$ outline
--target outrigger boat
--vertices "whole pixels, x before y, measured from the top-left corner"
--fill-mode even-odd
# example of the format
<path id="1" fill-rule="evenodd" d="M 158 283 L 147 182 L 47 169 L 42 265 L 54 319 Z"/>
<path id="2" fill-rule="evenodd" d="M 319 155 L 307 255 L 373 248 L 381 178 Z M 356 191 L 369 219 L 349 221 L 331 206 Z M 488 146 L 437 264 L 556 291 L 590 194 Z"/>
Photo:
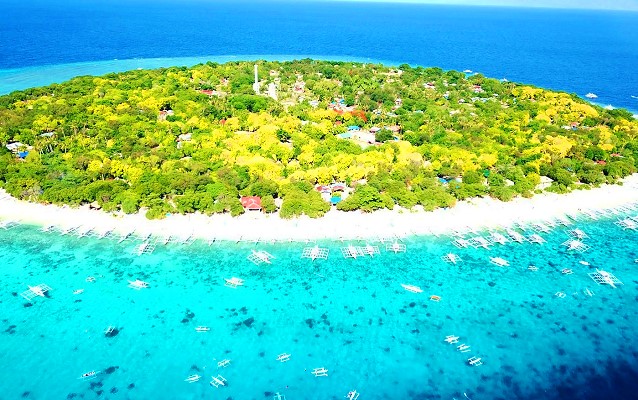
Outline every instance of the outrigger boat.
<path id="1" fill-rule="evenodd" d="M 90 379 L 95 378 L 100 371 L 97 371 L 93 370 L 85 373 L 81 375 L 78 379 Z"/>
<path id="2" fill-rule="evenodd" d="M 184 381 L 189 383 L 193 383 L 198 382 L 201 378 L 201 376 L 196 374 L 195 374 L 187 377 Z"/>
<path id="3" fill-rule="evenodd" d="M 420 287 L 412 285 L 402 284 L 400 285 L 406 290 L 415 293 L 422 293 L 423 291 Z"/>
<path id="4" fill-rule="evenodd" d="M 601 276 L 604 283 L 609 284 L 612 288 L 616 288 L 615 282 L 611 275 L 607 272 L 603 270 L 600 270 L 596 269 L 596 272 Z"/>
<path id="5" fill-rule="evenodd" d="M 355 390 L 348 392 L 348 393 L 346 397 L 347 400 L 355 400 L 359 399 L 360 395 L 356 390 Z"/>

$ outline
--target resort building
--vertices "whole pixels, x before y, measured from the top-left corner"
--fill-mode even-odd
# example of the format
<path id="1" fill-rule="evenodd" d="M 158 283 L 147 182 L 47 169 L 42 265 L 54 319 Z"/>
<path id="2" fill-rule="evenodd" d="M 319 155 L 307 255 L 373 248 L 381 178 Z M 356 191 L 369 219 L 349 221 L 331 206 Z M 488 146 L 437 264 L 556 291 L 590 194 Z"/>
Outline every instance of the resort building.
<path id="1" fill-rule="evenodd" d="M 218 97 L 222 96 L 222 94 L 226 94 L 225 93 L 217 91 L 218 90 L 202 89 L 204 90 L 199 90 L 199 92 L 208 96 L 211 97 L 215 96 Z"/>
<path id="2" fill-rule="evenodd" d="M 261 199 L 259 196 L 244 196 L 240 198 L 241 205 L 243 206 L 245 211 L 260 211 L 262 210 L 262 206 Z"/>

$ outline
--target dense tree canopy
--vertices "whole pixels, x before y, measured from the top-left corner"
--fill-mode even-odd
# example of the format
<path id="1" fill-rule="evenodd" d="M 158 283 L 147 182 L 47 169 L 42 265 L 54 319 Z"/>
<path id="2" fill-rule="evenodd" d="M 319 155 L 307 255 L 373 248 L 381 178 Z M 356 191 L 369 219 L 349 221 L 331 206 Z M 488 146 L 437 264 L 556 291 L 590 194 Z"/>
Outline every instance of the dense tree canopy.
<path id="1" fill-rule="evenodd" d="M 260 94 L 253 92 L 253 63 L 238 62 L 135 71 L 98 77 L 80 76 L 62 84 L 16 92 L 0 97 L 0 184 L 15 197 L 40 202 L 75 205 L 97 201 L 104 210 L 133 213 L 144 207 L 149 218 L 158 218 L 170 212 L 242 213 L 239 195 L 261 195 L 265 213 L 279 209 L 283 217 L 323 215 L 330 207 L 313 186 L 345 181 L 351 193 L 339 205 L 339 209 L 371 211 L 381 208 L 424 206 L 425 210 L 453 206 L 456 200 L 489 195 L 506 201 L 518 195 L 531 196 L 548 177 L 548 190 L 560 192 L 615 181 L 636 171 L 638 160 L 638 122 L 625 110 L 605 110 L 573 95 L 436 68 L 390 68 L 379 65 L 305 60 L 290 62 L 259 62 Z M 351 138 L 340 138 L 351 129 Z"/>

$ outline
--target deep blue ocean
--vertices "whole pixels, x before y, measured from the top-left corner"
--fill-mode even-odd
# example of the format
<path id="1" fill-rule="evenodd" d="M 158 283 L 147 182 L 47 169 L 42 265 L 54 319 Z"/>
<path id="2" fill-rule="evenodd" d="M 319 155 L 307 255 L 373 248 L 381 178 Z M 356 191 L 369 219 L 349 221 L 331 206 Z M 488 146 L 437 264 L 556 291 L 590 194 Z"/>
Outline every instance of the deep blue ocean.
<path id="1" fill-rule="evenodd" d="M 470 69 L 490 77 L 501 78 L 584 95 L 590 92 L 597 94 L 599 104 L 638 110 L 638 83 L 638 28 L 637 12 L 446 6 L 353 2 L 190 0 L 177 1 L 157 0 L 75 0 L 63 1 L 41 0 L 3 0 L 0 16 L 0 93 L 32 86 L 61 81 L 77 75 L 181 64 L 187 65 L 211 59 L 219 61 L 250 58 L 289 59 L 303 56 L 376 61 L 397 65 L 404 63 L 460 70 Z"/>

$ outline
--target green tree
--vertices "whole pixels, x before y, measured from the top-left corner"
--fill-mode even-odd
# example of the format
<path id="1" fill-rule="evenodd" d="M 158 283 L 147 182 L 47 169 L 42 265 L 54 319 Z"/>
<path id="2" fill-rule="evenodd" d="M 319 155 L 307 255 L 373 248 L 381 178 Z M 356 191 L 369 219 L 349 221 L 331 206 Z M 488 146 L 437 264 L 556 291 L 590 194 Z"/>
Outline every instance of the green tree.
<path id="1" fill-rule="evenodd" d="M 382 129 L 378 131 L 377 131 L 375 135 L 375 140 L 376 142 L 381 143 L 392 140 L 394 139 L 393 135 L 391 131 L 386 129 Z"/>

